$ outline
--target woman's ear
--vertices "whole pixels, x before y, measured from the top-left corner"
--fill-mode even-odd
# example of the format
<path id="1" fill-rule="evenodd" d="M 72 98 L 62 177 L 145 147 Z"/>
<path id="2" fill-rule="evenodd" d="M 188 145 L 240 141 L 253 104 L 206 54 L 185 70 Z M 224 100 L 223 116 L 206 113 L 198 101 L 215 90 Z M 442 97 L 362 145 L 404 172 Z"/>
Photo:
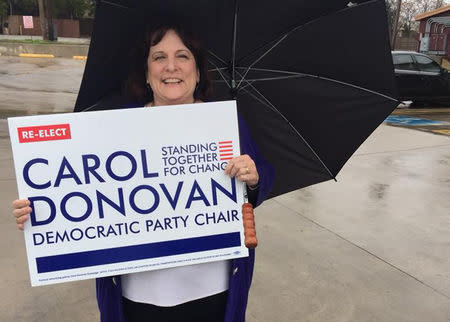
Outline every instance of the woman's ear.
<path id="1" fill-rule="evenodd" d="M 197 83 L 201 82 L 200 81 L 200 73 L 198 67 L 197 69 Z"/>

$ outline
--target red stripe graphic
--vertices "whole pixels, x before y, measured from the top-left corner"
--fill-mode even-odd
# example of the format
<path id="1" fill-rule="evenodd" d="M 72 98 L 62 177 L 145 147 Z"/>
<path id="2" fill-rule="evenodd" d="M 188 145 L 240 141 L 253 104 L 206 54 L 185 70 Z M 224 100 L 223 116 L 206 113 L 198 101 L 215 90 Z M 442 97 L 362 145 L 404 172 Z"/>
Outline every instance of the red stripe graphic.
<path id="1" fill-rule="evenodd" d="M 225 141 L 219 141 L 219 148 L 220 160 L 222 161 L 231 160 L 233 157 L 233 141 L 229 140 Z"/>

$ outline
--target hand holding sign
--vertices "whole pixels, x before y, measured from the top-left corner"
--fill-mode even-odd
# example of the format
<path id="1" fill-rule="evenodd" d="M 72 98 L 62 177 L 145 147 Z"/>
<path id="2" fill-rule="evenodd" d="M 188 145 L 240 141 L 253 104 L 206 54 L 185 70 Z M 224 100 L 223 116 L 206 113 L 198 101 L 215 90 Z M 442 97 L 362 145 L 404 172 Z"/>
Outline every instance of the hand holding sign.
<path id="1" fill-rule="evenodd" d="M 257 185 L 259 181 L 259 177 L 258 172 L 256 168 L 255 163 L 248 155 L 241 155 L 230 160 L 225 170 L 225 174 L 229 175 L 231 178 L 236 177 L 240 181 L 245 182 L 249 186 L 253 186 Z"/>
<path id="2" fill-rule="evenodd" d="M 22 230 L 24 229 L 24 224 L 28 219 L 29 214 L 32 212 L 32 208 L 30 206 L 30 201 L 27 199 L 16 199 L 18 200 L 14 200 L 12 204 L 13 208 L 13 216 L 14 216 L 19 229 Z"/>

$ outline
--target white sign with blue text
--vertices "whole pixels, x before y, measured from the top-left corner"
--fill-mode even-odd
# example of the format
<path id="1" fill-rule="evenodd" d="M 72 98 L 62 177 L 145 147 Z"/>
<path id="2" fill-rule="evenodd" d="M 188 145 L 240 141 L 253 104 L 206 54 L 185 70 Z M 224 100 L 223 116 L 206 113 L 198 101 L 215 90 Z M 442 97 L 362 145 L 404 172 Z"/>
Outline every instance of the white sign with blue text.
<path id="1" fill-rule="evenodd" d="M 152 270 L 249 256 L 244 241 L 241 208 L 244 201 L 244 185 L 224 174 L 225 166 L 231 158 L 240 154 L 237 111 L 233 101 L 161 107 L 121 109 L 117 110 L 8 118 L 19 196 L 30 200 L 33 211 L 25 226 L 25 237 L 31 282 L 33 286 Z"/>

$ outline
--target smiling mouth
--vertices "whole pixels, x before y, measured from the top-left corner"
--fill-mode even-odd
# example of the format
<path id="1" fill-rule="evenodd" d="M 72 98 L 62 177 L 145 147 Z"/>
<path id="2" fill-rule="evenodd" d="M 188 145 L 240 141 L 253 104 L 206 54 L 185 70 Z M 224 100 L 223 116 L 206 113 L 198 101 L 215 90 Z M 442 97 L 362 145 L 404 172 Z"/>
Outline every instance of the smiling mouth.
<path id="1" fill-rule="evenodd" d="M 164 79 L 162 82 L 165 84 L 179 84 L 183 81 L 182 80 L 175 78 L 167 78 L 169 79 Z"/>

